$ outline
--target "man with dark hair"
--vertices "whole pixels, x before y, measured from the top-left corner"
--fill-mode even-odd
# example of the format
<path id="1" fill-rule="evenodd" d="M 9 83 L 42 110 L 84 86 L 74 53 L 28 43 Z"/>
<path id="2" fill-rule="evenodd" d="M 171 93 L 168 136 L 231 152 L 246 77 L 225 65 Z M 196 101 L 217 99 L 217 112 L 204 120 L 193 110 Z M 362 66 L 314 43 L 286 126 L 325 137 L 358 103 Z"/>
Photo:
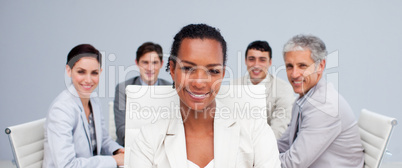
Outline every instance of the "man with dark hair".
<path id="1" fill-rule="evenodd" d="M 291 86 L 286 82 L 270 74 L 269 74 L 268 70 L 272 63 L 272 50 L 267 41 L 254 41 L 248 45 L 245 54 L 245 61 L 247 68 L 248 73 L 241 78 L 234 81 L 234 84 L 251 85 L 264 85 L 266 88 L 266 92 L 267 122 L 271 127 L 277 139 L 279 139 L 282 134 L 287 128 L 290 121 L 291 115 L 292 103 L 294 102 L 294 98 Z"/>
<path id="2" fill-rule="evenodd" d="M 140 76 L 137 76 L 119 84 L 116 86 L 114 104 L 114 111 L 116 128 L 117 140 L 119 144 L 124 146 L 125 132 L 125 127 L 126 105 L 126 98 L 125 89 L 127 85 L 170 85 L 171 83 L 163 79 L 159 79 L 158 76 L 160 68 L 162 68 L 163 64 L 163 54 L 162 47 L 158 44 L 150 42 L 146 42 L 140 46 L 137 50 L 135 63 L 139 68 L 140 72 Z"/>

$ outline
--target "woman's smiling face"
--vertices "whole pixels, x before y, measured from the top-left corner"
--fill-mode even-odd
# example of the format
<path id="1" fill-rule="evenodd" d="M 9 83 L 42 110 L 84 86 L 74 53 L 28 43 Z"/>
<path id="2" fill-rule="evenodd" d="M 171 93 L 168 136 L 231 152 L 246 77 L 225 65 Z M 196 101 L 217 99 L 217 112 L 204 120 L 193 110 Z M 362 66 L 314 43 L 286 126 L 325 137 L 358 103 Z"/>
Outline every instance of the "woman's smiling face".
<path id="1" fill-rule="evenodd" d="M 100 73 L 101 73 L 100 63 L 98 62 L 96 58 L 88 57 L 83 57 L 78 60 L 73 67 L 74 68 L 70 68 L 69 65 L 66 65 L 66 68 L 68 76 L 71 77 L 72 82 L 80 98 L 89 98 L 91 94 L 95 89 L 98 86 Z"/>
<path id="2" fill-rule="evenodd" d="M 170 72 L 178 94 L 180 98 L 181 106 L 187 107 L 193 110 L 202 110 L 215 105 L 215 97 L 220 88 L 222 80 L 225 74 L 225 68 L 223 62 L 224 57 L 223 56 L 221 44 L 215 40 L 206 38 L 204 39 L 195 38 L 197 39 L 186 38 L 182 40 L 178 53 L 176 63 L 170 62 Z"/>

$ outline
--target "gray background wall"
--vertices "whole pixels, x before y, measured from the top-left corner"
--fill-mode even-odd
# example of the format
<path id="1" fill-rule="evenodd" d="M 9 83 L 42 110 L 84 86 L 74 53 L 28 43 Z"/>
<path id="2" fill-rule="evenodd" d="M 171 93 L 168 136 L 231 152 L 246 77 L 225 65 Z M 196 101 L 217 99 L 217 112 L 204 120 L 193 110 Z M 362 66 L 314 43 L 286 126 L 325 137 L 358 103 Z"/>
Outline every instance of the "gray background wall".
<path id="1" fill-rule="evenodd" d="M 219 28 L 228 42 L 228 65 L 235 77 L 244 74 L 243 52 L 249 42 L 260 39 L 269 41 L 273 49 L 273 67 L 270 71 L 277 73 L 280 78 L 286 79 L 281 52 L 283 44 L 294 35 L 302 33 L 311 33 L 323 39 L 329 51 L 335 53 L 329 62 L 330 66 L 327 72 L 335 76 L 332 80 L 340 92 L 349 102 L 357 116 L 363 107 L 382 114 L 402 119 L 400 107 L 402 91 L 401 87 L 402 77 L 401 55 L 402 23 L 402 1 L 392 0 L 386 2 L 357 0 L 352 2 L 344 0 L 334 2 L 322 1 L 288 1 L 284 2 L 264 1 L 204 1 L 196 0 L 155 1 L 124 1 L 120 2 L 104 1 L 20 1 L 0 0 L 0 94 L 0 128 L 4 129 L 8 126 L 19 124 L 45 117 L 51 101 L 70 83 L 64 72 L 66 56 L 70 49 L 78 44 L 89 43 L 104 52 L 105 62 L 98 92 L 102 99 L 105 117 L 108 118 L 107 102 L 113 100 L 115 82 L 138 74 L 138 68 L 133 66 L 135 53 L 138 46 L 146 41 L 153 41 L 162 45 L 167 55 L 174 35 L 182 27 L 190 23 L 206 23 Z M 393 156 L 387 156 L 385 161 L 402 161 L 402 143 L 402 131 L 400 124 L 395 130 L 389 146 Z M 0 137 L 0 160 L 12 160 L 12 155 L 7 136 L 1 132 Z M 167 72 L 161 71 L 161 78 L 171 80 Z"/>

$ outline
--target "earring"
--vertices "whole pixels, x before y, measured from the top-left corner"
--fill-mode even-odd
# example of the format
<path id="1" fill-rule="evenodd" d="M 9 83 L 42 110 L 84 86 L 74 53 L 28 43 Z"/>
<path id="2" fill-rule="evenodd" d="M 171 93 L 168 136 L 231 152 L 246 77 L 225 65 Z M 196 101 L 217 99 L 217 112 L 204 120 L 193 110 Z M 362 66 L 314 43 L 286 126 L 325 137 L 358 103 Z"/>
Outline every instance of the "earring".
<path id="1" fill-rule="evenodd" d="M 175 82 L 173 80 L 172 88 L 175 89 Z"/>

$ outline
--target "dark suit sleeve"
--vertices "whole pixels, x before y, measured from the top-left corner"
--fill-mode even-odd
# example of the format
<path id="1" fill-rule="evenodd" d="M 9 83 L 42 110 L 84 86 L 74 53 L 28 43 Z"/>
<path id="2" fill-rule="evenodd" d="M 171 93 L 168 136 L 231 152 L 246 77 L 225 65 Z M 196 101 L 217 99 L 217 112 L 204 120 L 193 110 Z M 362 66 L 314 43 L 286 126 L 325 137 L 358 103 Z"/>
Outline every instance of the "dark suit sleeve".
<path id="1" fill-rule="evenodd" d="M 158 78 L 158 81 L 159 85 L 172 85 L 172 83 L 167 81 L 167 80 L 162 79 Z"/>
<path id="2" fill-rule="evenodd" d="M 118 84 L 115 89 L 114 107 L 114 111 L 116 128 L 117 141 L 120 145 L 124 146 L 125 132 L 125 126 L 126 106 L 126 101 L 125 86 L 125 82 Z"/>

